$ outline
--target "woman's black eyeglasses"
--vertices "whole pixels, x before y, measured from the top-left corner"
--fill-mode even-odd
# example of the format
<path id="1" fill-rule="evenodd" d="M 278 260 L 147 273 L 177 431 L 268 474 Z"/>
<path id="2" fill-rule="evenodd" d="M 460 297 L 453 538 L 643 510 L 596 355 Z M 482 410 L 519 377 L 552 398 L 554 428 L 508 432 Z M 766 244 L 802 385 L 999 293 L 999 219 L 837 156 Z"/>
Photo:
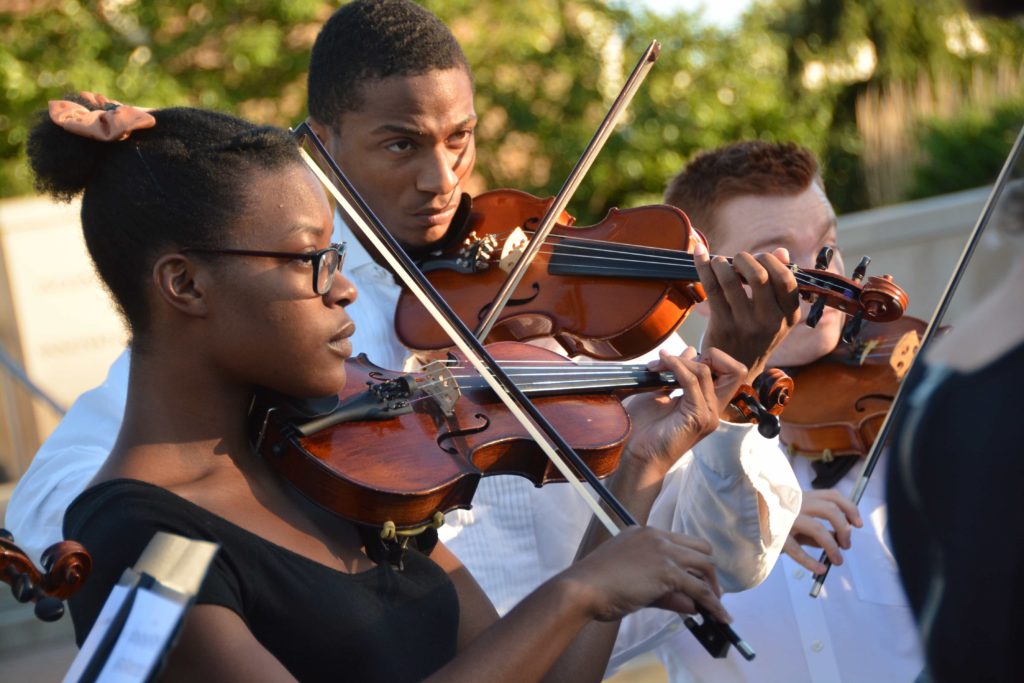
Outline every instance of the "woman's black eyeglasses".
<path id="1" fill-rule="evenodd" d="M 264 257 L 306 261 L 312 264 L 313 289 L 316 295 L 321 296 L 329 292 L 335 274 L 343 268 L 346 250 L 346 243 L 335 243 L 326 248 L 315 252 L 301 253 L 237 249 L 221 249 L 187 248 L 180 250 L 184 253 L 189 252 L 207 254 Z"/>

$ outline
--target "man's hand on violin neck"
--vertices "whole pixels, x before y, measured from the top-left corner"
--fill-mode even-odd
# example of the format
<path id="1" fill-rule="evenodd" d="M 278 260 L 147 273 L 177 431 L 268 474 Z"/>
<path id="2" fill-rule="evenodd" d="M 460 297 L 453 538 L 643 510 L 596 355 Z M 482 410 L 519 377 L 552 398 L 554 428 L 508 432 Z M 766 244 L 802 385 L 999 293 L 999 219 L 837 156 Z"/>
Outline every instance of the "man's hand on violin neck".
<path id="1" fill-rule="evenodd" d="M 786 265 L 790 260 L 786 249 L 777 249 L 770 253 L 750 254 L 744 251 L 735 255 L 731 264 L 721 255 L 711 259 L 702 246 L 694 250 L 695 264 L 708 300 L 710 319 L 703 343 L 704 348 L 717 347 L 748 367 L 747 383 L 752 382 L 764 369 L 767 358 L 800 319 L 798 286 L 793 273 Z"/>
<path id="2" fill-rule="evenodd" d="M 648 368 L 654 371 L 671 371 L 683 392 L 676 399 L 665 395 L 645 394 L 634 398 L 626 407 L 634 424 L 619 467 L 648 472 L 656 478 L 662 478 L 676 461 L 694 445 L 717 428 L 720 413 L 746 375 L 746 368 L 723 352 L 712 349 L 698 361 L 696 351 L 690 346 L 678 358 L 663 351 L 659 360 L 649 364 Z"/>

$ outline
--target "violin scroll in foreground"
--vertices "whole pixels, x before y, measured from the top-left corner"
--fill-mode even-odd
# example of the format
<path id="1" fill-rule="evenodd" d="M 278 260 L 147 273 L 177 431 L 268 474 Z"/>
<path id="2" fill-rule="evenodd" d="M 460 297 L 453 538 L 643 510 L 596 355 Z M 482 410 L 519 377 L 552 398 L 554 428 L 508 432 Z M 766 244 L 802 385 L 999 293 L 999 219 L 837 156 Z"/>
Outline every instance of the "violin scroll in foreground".
<path id="1" fill-rule="evenodd" d="M 88 577 L 92 567 L 92 559 L 84 547 L 74 541 L 64 541 L 49 547 L 43 554 L 41 559 L 44 571 L 40 571 L 22 550 L 14 543 L 13 536 L 6 529 L 0 529 L 0 579 L 11 586 L 12 593 L 17 602 L 35 602 L 35 615 L 43 621 L 55 621 L 64 614 L 63 601 L 70 597 L 81 587 Z"/>
<path id="2" fill-rule="evenodd" d="M 771 368 L 766 370 L 754 380 L 753 385 L 741 384 L 731 404 L 743 420 L 756 423 L 760 434 L 766 438 L 773 438 L 779 435 L 781 428 L 780 416 L 792 397 L 795 387 L 793 379 L 779 368 Z"/>
<path id="3" fill-rule="evenodd" d="M 526 340 L 549 335 L 557 340 L 569 354 L 612 360 L 636 357 L 656 347 L 678 328 L 694 304 L 705 299 L 691 250 L 699 243 L 707 246 L 703 236 L 691 226 L 685 214 L 675 207 L 660 205 L 621 210 L 612 209 L 603 221 L 593 226 L 575 227 L 573 218 L 565 213 L 494 326 L 488 341 Z M 472 328 L 482 319 L 550 200 L 543 200 L 515 190 L 497 190 L 480 195 L 462 211 L 464 222 L 446 248 L 421 262 L 422 270 L 463 321 Z M 868 259 L 864 258 L 850 279 L 828 271 L 831 250 L 820 255 L 816 269 L 792 267 L 802 296 L 814 302 L 807 322 L 813 326 L 827 305 L 851 315 L 848 333 L 853 333 L 862 321 L 887 322 L 900 318 L 908 304 L 906 294 L 887 276 L 865 278 Z M 403 292 L 396 311 L 396 333 L 408 348 L 433 351 L 451 346 L 449 340 L 411 295 Z"/>

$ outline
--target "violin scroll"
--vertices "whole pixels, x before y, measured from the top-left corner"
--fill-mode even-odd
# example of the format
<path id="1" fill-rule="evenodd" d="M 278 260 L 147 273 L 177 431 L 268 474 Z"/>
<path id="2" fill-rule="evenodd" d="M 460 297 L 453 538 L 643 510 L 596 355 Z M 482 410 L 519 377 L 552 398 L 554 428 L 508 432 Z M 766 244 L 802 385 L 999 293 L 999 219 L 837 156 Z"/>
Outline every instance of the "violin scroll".
<path id="1" fill-rule="evenodd" d="M 0 579 L 10 585 L 13 597 L 21 603 L 35 602 L 35 615 L 43 621 L 56 621 L 64 614 L 63 601 L 72 596 L 84 583 L 91 572 L 92 560 L 85 548 L 75 541 L 64 541 L 50 546 L 43 554 L 41 560 L 44 568 L 42 573 L 21 549 L 14 543 L 12 534 L 4 529 L 0 529 Z"/>
<path id="2" fill-rule="evenodd" d="M 868 278 L 866 284 L 862 284 L 871 257 L 863 256 L 849 279 L 827 270 L 834 252 L 833 248 L 825 246 L 819 253 L 813 270 L 802 270 L 795 266 L 791 266 L 801 285 L 800 290 L 802 298 L 812 301 L 812 307 L 806 319 L 807 326 L 815 327 L 822 315 L 826 306 L 834 307 L 848 314 L 851 318 L 844 329 L 843 336 L 846 340 L 855 339 L 864 320 L 872 322 L 891 322 L 900 319 L 906 310 L 909 300 L 904 290 L 894 283 L 891 275 L 873 276 Z"/>
<path id="3" fill-rule="evenodd" d="M 794 391 L 794 382 L 786 373 L 776 367 L 763 372 L 754 380 L 753 385 L 741 385 L 730 403 L 744 420 L 758 424 L 758 432 L 766 438 L 773 438 L 779 435 L 781 427 L 779 417 Z"/>

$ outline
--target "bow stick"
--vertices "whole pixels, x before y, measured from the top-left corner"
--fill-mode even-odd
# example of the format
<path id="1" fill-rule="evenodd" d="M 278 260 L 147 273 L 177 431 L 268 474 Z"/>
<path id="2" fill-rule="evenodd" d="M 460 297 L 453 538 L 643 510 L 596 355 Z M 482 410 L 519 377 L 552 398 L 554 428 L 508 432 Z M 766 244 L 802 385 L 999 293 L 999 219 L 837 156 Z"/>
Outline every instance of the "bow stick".
<path id="1" fill-rule="evenodd" d="M 639 525 L 636 520 L 607 489 L 508 376 L 465 325 L 454 313 L 364 201 L 324 147 L 308 123 L 304 122 L 293 130 L 293 135 L 301 141 L 308 141 L 334 177 L 333 181 L 304 148 L 300 148 L 304 161 L 334 198 L 348 225 L 359 230 L 401 280 L 417 297 L 500 399 L 542 449 L 569 484 L 573 486 L 611 535 L 617 535 L 621 530 L 577 477 L 582 477 L 626 526 Z M 731 643 L 744 658 L 752 660 L 756 653 L 729 626 L 713 618 L 700 607 L 702 620 L 699 624 L 689 616 L 683 621 L 705 649 L 715 657 L 724 657 Z"/>
<path id="2" fill-rule="evenodd" d="M 481 320 L 474 334 L 481 342 L 487 337 L 536 255 L 555 226 L 557 219 L 565 208 L 611 134 L 618 120 L 629 104 L 660 54 L 660 43 L 654 39 L 639 60 L 592 138 L 538 225 L 531 240 L 507 276 L 486 314 Z"/>
<path id="3" fill-rule="evenodd" d="M 974 228 L 964 248 L 954 271 L 922 337 L 919 348 L 907 372 L 907 376 L 918 363 L 923 363 L 926 351 L 938 331 L 944 316 L 969 262 L 994 211 L 997 202 L 1009 178 L 1024 145 L 1024 126 L 1012 147 Z M 900 383 L 890 408 L 873 443 L 857 481 L 850 495 L 851 502 L 858 506 L 865 491 L 888 438 L 891 428 L 896 422 L 904 407 L 906 383 Z M 825 571 L 814 575 L 810 596 L 818 598 L 832 564 L 824 550 L 818 561 L 825 566 Z"/>

